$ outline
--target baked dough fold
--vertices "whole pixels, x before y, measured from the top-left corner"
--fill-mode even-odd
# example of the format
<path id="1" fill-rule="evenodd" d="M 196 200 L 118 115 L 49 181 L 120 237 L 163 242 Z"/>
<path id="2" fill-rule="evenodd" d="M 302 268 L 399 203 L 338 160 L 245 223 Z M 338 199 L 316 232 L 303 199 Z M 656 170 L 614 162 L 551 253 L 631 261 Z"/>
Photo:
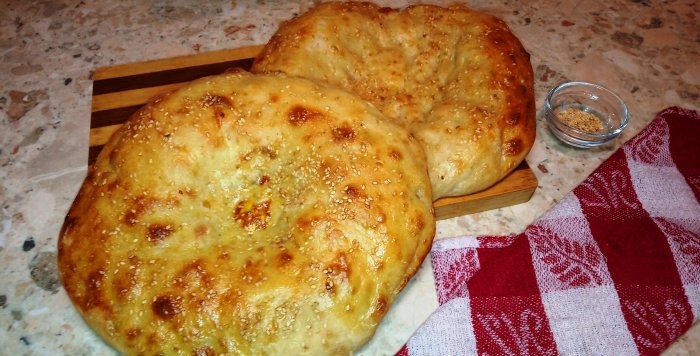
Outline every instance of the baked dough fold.
<path id="1" fill-rule="evenodd" d="M 368 341 L 397 294 L 417 270 L 429 250 L 436 229 L 424 153 L 413 137 L 354 94 L 299 78 L 234 71 L 221 75 L 200 79 L 143 107 L 114 134 L 98 157 L 67 216 L 58 244 L 59 267 L 64 288 L 86 321 L 118 351 L 128 354 L 336 355 L 350 352 Z"/>
<path id="2" fill-rule="evenodd" d="M 412 131 L 426 151 L 434 199 L 469 194 L 488 188 L 513 170 L 527 155 L 535 139 L 535 112 L 533 74 L 529 56 L 518 39 L 501 19 L 460 6 L 446 8 L 430 5 L 416 5 L 401 9 L 383 8 L 371 3 L 345 2 L 321 4 L 302 15 L 283 23 L 255 60 L 252 72 L 281 72 L 320 81 L 346 89 L 369 101 L 395 122 Z"/>

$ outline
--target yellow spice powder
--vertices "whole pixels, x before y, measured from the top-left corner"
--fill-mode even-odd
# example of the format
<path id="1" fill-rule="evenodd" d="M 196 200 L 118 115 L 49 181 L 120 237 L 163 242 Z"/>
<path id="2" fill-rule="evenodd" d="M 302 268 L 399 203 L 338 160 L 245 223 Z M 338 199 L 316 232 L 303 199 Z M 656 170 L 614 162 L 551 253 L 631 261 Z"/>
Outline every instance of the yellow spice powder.
<path id="1" fill-rule="evenodd" d="M 602 133 L 605 129 L 600 118 L 595 115 L 576 108 L 568 108 L 557 113 L 557 115 L 561 121 L 570 126 L 580 130 L 595 133 Z"/>

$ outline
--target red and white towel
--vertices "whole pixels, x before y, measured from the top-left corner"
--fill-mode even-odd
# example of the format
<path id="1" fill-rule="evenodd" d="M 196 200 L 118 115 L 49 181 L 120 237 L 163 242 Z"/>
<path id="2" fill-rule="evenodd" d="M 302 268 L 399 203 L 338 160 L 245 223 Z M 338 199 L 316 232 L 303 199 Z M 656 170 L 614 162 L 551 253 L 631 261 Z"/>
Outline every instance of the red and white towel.
<path id="1" fill-rule="evenodd" d="M 509 236 L 466 236 L 436 241 L 431 253 L 440 306 L 399 351 L 398 355 L 623 355 L 658 355 L 687 330 L 700 317 L 700 113 L 675 107 L 664 110 L 641 132 L 617 151 L 559 203 L 520 234 Z"/>

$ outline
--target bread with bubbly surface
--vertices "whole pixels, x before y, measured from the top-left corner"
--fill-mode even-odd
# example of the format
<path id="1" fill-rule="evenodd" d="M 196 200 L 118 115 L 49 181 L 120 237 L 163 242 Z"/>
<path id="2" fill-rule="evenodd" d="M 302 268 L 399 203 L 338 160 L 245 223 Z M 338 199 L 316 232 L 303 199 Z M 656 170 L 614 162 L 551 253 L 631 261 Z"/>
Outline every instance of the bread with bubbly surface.
<path id="1" fill-rule="evenodd" d="M 411 130 L 422 144 L 426 152 L 434 199 L 473 193 L 491 186 L 513 170 L 525 157 L 533 144 L 535 135 L 535 111 L 533 73 L 528 54 L 518 39 L 503 21 L 495 17 L 460 6 L 446 8 L 430 5 L 416 5 L 401 9 L 384 8 L 370 3 L 345 2 L 322 4 L 301 15 L 282 24 L 255 60 L 252 70 L 256 72 L 281 72 L 324 82 L 344 88 L 371 102 L 393 121 Z"/>
<path id="2" fill-rule="evenodd" d="M 200 79 L 143 107 L 114 134 L 98 157 L 67 216 L 58 244 L 59 269 L 64 288 L 83 317 L 106 341 L 125 354 L 339 355 L 350 352 L 368 341 L 395 298 L 415 272 L 428 253 L 435 231 L 430 188 L 424 154 L 414 137 L 384 118 L 380 112 L 354 94 L 299 78 L 236 71 Z"/>

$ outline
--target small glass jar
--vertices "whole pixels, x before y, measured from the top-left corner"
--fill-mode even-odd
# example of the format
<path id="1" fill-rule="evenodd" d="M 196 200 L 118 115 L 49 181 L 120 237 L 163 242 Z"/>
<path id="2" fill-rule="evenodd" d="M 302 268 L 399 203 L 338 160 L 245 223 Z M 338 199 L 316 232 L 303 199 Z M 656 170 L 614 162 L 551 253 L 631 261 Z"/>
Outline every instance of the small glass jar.
<path id="1" fill-rule="evenodd" d="M 586 148 L 596 147 L 617 138 L 629 122 L 630 117 L 628 108 L 620 97 L 610 90 L 600 85 L 586 82 L 575 81 L 560 84 L 551 90 L 545 99 L 544 115 L 553 134 L 562 141 L 575 147 Z"/>

